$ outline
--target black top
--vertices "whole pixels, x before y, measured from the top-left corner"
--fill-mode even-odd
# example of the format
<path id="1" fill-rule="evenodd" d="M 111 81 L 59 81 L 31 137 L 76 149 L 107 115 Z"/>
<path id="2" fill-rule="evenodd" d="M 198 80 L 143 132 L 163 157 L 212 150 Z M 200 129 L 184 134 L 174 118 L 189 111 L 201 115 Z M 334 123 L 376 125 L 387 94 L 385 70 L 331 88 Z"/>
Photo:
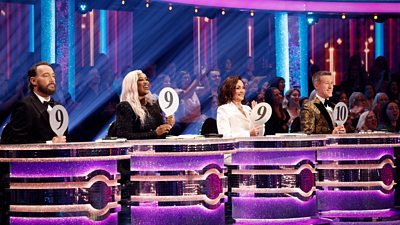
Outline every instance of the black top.
<path id="1" fill-rule="evenodd" d="M 52 140 L 53 137 L 57 136 L 50 127 L 49 116 L 46 106 L 43 105 L 39 99 L 35 94 L 32 94 L 16 104 L 17 105 L 12 113 L 11 120 L 4 129 L 2 134 L 1 143 L 8 144 L 40 143 L 44 143 L 48 140 Z M 67 136 L 67 130 L 64 135 Z M 55 102 L 56 105 L 60 103 Z"/>
<path id="2" fill-rule="evenodd" d="M 271 117 L 265 124 L 265 131 L 264 135 L 274 135 L 277 133 L 288 133 L 288 123 L 290 116 L 287 110 L 283 109 L 283 113 L 285 114 L 285 119 L 283 120 L 278 118 L 274 112 L 273 111 Z"/>
<path id="3" fill-rule="evenodd" d="M 115 130 L 109 133 L 113 136 L 130 139 L 151 139 L 160 138 L 165 136 L 158 137 L 155 131 L 158 126 L 164 124 L 164 121 L 161 109 L 156 101 L 152 104 L 147 103 L 146 105 L 142 106 L 146 113 L 145 124 L 141 125 L 139 117 L 135 113 L 129 103 L 125 101 L 118 103 L 116 110 L 116 120 L 113 129 Z"/>

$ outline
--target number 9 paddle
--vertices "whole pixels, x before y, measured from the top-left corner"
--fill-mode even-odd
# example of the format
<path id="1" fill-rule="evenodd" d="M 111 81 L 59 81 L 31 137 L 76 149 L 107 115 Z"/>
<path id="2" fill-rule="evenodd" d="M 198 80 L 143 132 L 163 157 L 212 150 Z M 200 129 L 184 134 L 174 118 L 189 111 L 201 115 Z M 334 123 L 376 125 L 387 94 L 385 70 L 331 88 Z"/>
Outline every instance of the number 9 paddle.
<path id="1" fill-rule="evenodd" d="M 341 102 L 340 102 L 336 104 L 333 112 L 334 122 L 338 125 L 342 125 L 346 123 L 348 115 L 348 109 L 345 103 Z"/>
<path id="2" fill-rule="evenodd" d="M 52 129 L 57 135 L 58 136 L 63 136 L 68 126 L 69 120 L 68 114 L 66 109 L 61 105 L 55 105 L 52 109 L 49 114 L 50 121 L 50 125 Z"/>
<path id="3" fill-rule="evenodd" d="M 173 115 L 175 113 L 179 106 L 179 97 L 176 91 L 173 89 L 169 87 L 166 87 L 161 90 L 159 94 L 159 103 L 162 110 L 166 115 L 167 116 Z"/>
<path id="4" fill-rule="evenodd" d="M 271 106 L 267 103 L 263 102 L 265 103 L 260 103 L 258 104 L 252 109 L 250 117 L 254 125 L 261 125 L 267 122 L 270 118 L 272 114 L 272 110 Z"/>

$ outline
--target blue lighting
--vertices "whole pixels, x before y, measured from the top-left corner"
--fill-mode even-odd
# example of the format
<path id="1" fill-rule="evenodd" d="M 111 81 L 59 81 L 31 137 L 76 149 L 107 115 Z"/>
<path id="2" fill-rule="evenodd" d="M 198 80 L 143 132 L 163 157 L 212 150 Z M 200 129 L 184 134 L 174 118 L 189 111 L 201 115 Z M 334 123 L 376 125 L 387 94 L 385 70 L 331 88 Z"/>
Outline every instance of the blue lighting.
<path id="1" fill-rule="evenodd" d="M 75 1 L 69 1 L 68 4 L 68 53 L 69 51 L 68 58 L 68 92 L 70 93 L 72 100 L 76 101 L 75 100 L 75 48 L 75 42 L 73 41 L 75 38 Z"/>
<path id="2" fill-rule="evenodd" d="M 87 7 L 87 5 L 85 4 L 81 4 L 80 7 L 81 12 L 82 11 L 86 11 Z"/>
<path id="3" fill-rule="evenodd" d="M 35 50 L 35 38 L 34 31 L 35 33 L 34 24 L 34 17 L 35 19 L 34 12 L 34 5 L 29 5 L 29 52 L 34 52 Z"/>
<path id="4" fill-rule="evenodd" d="M 103 54 L 107 54 L 107 11 L 105 10 L 100 10 L 99 20 L 100 22 L 100 43 L 100 53 Z"/>
<path id="5" fill-rule="evenodd" d="M 91 11 L 91 8 L 89 6 L 86 1 L 79 1 L 77 4 L 77 11 L 82 14 L 86 14 L 87 12 Z"/>
<path id="6" fill-rule="evenodd" d="M 299 16 L 299 35 L 300 57 L 300 88 L 301 96 L 308 96 L 308 28 L 306 20 L 306 16 L 304 14 Z"/>
<path id="7" fill-rule="evenodd" d="M 288 28 L 288 14 L 283 12 L 278 12 L 280 13 L 275 13 L 275 31 L 276 43 L 276 76 L 281 77 L 285 79 L 285 92 L 290 89 L 289 74 L 289 40 L 288 33 L 289 35 Z"/>
<path id="8" fill-rule="evenodd" d="M 375 26 L 375 58 L 379 57 L 380 56 L 384 56 L 384 23 L 377 23 L 376 21 Z"/>
<path id="9" fill-rule="evenodd" d="M 55 63 L 55 35 L 56 37 L 55 28 L 55 0 L 42 0 L 41 3 L 41 57 L 43 61 L 47 61 L 49 63 Z"/>

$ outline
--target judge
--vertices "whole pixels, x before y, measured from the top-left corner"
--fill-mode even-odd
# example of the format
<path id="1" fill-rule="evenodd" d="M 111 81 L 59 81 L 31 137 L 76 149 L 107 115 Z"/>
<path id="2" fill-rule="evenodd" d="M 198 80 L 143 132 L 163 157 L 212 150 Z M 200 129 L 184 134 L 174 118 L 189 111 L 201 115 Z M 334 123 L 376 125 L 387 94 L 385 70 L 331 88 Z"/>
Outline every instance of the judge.
<path id="1" fill-rule="evenodd" d="M 329 98 L 332 97 L 333 87 L 333 79 L 331 73 L 327 71 L 319 71 L 313 75 L 312 79 L 314 87 L 316 91 L 316 98 L 304 104 L 304 105 L 301 111 L 301 128 L 304 133 L 309 134 L 334 134 L 347 133 L 343 125 L 337 126 L 334 124 L 332 115 L 333 113 L 334 104 L 329 101 Z"/>
<path id="2" fill-rule="evenodd" d="M 62 136 L 57 136 L 51 128 L 49 120 L 49 113 L 54 105 L 59 104 L 51 97 L 56 91 L 56 81 L 54 72 L 50 65 L 46 62 L 39 62 L 29 69 L 27 76 L 31 94 L 23 99 L 22 101 L 17 103 L 15 108 L 12 114 L 11 119 L 4 129 L 2 134 L 1 143 L 8 144 L 39 143 L 44 143 L 49 140 L 53 143 L 66 143 L 66 133 Z"/>

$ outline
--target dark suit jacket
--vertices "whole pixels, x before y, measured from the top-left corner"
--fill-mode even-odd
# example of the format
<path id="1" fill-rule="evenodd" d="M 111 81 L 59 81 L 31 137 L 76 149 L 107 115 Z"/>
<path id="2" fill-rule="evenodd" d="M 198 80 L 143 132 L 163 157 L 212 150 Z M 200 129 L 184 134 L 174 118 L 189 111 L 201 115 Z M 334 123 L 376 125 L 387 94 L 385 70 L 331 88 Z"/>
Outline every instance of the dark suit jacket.
<path id="1" fill-rule="evenodd" d="M 44 143 L 48 140 L 52 140 L 53 136 L 57 136 L 52 130 L 50 126 L 49 118 L 49 114 L 45 106 L 43 105 L 35 94 L 31 94 L 30 96 L 25 97 L 22 101 L 17 103 L 13 112 L 12 113 L 11 119 L 4 129 L 2 134 L 1 143 L 8 144 L 40 143 Z"/>
<path id="2" fill-rule="evenodd" d="M 310 101 L 303 105 L 301 112 L 301 128 L 304 133 L 309 134 L 332 134 L 334 127 L 334 125 L 328 111 L 327 111 L 325 107 L 319 99 L 320 98 L 315 98 L 315 100 Z M 330 106 L 334 109 L 334 104 Z"/>

